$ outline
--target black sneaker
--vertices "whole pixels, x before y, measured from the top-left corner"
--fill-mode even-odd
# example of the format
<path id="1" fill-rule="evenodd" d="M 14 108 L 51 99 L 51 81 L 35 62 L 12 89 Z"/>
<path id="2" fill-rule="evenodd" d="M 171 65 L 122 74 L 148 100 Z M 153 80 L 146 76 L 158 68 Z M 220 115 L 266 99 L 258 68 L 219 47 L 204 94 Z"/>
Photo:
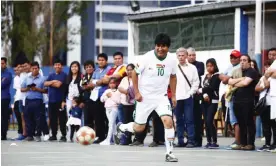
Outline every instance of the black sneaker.
<path id="1" fill-rule="evenodd" d="M 209 147 L 209 149 L 215 149 L 219 148 L 219 145 L 216 143 L 212 143 Z"/>
<path id="2" fill-rule="evenodd" d="M 34 141 L 34 138 L 33 137 L 29 137 L 29 136 L 25 138 L 24 141 Z"/>
<path id="3" fill-rule="evenodd" d="M 62 136 L 59 141 L 60 142 L 67 142 L 67 138 L 64 136 Z"/>
<path id="4" fill-rule="evenodd" d="M 36 142 L 41 142 L 41 137 L 40 136 L 36 136 L 35 139 Z"/>
<path id="5" fill-rule="evenodd" d="M 170 153 L 166 154 L 165 159 L 166 162 L 178 162 L 178 160 L 172 153 L 171 151 Z"/>
<path id="6" fill-rule="evenodd" d="M 149 147 L 156 147 L 160 145 L 156 142 L 154 141 L 147 146 Z"/>
<path id="7" fill-rule="evenodd" d="M 7 137 L 5 136 L 1 136 L 1 140 L 7 140 Z"/>
<path id="8" fill-rule="evenodd" d="M 186 147 L 187 145 L 187 143 L 179 143 L 174 146 L 175 147 Z"/>
<path id="9" fill-rule="evenodd" d="M 271 152 L 275 153 L 276 149 L 276 145 L 271 145 L 269 149 L 268 148 L 267 152 Z"/>
<path id="10" fill-rule="evenodd" d="M 139 141 L 136 141 L 131 144 L 128 145 L 130 146 L 137 146 L 141 147 L 145 145 Z"/>
<path id="11" fill-rule="evenodd" d="M 70 138 L 70 142 L 73 143 L 74 142 L 73 138 Z"/>
<path id="12" fill-rule="evenodd" d="M 187 148 L 194 148 L 196 146 L 192 145 L 194 144 L 188 143 L 186 147 Z"/>
<path id="13" fill-rule="evenodd" d="M 267 151 L 272 147 L 268 145 L 264 145 L 260 148 L 256 150 L 259 152 L 262 152 Z"/>
<path id="14" fill-rule="evenodd" d="M 212 144 L 208 142 L 204 147 L 204 148 L 208 149 L 211 145 Z"/>
<path id="15" fill-rule="evenodd" d="M 57 137 L 55 136 L 51 136 L 49 139 L 49 141 L 57 141 Z"/>
<path id="16" fill-rule="evenodd" d="M 201 144 L 199 143 L 195 143 L 195 145 L 193 146 L 198 147 L 202 147 L 202 142 Z"/>

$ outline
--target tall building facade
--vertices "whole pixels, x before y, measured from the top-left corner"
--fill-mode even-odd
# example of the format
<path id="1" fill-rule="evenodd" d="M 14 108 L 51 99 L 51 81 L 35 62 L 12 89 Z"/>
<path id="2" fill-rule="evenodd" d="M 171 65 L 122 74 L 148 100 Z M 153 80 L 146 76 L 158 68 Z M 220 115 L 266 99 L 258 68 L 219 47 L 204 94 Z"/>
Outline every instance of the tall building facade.
<path id="1" fill-rule="evenodd" d="M 86 59 L 92 59 L 96 60 L 96 55 L 100 54 L 100 45 L 102 45 L 102 52 L 106 53 L 109 57 L 109 62 L 112 62 L 112 56 L 114 52 L 119 51 L 123 53 L 124 55 L 125 62 L 128 62 L 128 25 L 125 16 L 130 13 L 134 13 L 131 8 L 130 1 L 109 1 L 102 0 L 102 3 L 99 0 L 90 2 L 83 17 L 74 20 L 81 21 L 81 26 L 84 27 L 84 33 L 78 37 L 74 37 L 81 41 L 79 45 L 74 46 L 71 52 L 68 53 L 67 63 L 68 65 L 74 60 L 79 60 L 83 63 Z M 152 1 L 139 1 L 140 10 L 135 12 L 145 12 L 155 10 L 162 8 L 166 8 L 187 5 L 194 5 L 202 3 L 217 2 L 212 0 L 208 0 L 172 1 L 154 0 Z M 100 29 L 101 25 L 100 18 L 100 13 L 102 13 L 102 40 L 100 40 Z M 78 25 L 80 24 L 73 21 L 70 25 Z"/>

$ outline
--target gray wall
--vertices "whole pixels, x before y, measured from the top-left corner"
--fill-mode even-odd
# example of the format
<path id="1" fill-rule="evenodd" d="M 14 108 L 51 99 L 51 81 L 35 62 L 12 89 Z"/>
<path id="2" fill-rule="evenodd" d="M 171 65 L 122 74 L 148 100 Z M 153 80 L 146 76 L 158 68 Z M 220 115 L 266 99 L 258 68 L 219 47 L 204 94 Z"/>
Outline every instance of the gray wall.
<path id="1" fill-rule="evenodd" d="M 264 49 L 268 49 L 274 47 L 276 47 L 276 13 L 266 13 L 265 18 L 265 26 L 264 37 L 264 41 L 262 41 L 262 44 L 261 48 Z M 255 57 L 254 53 L 255 43 L 255 15 L 250 15 L 248 21 L 249 21 L 248 26 L 248 54 L 252 57 L 254 58 Z"/>

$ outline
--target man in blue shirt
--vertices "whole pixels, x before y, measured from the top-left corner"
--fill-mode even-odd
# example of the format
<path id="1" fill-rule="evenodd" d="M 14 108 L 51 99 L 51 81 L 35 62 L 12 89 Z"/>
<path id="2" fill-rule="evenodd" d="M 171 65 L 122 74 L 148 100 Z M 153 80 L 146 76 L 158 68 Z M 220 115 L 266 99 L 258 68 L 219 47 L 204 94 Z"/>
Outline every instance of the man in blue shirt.
<path id="1" fill-rule="evenodd" d="M 41 111 L 43 111 L 43 93 L 46 93 L 46 89 L 45 91 L 44 86 L 45 78 L 41 75 L 39 73 L 39 66 L 38 62 L 35 62 L 31 63 L 31 71 L 32 71 L 31 75 L 28 75 L 24 81 L 21 88 L 21 92 L 26 92 L 25 108 L 23 112 L 24 112 L 24 117 L 26 125 L 27 132 L 27 136 L 26 141 L 33 141 L 34 131 L 36 131 L 35 138 L 36 141 L 39 142 L 41 141 L 41 128 L 42 130 L 41 123 Z"/>
<path id="2" fill-rule="evenodd" d="M 105 90 L 109 87 L 108 86 L 104 84 L 101 80 L 111 68 L 111 67 L 107 65 L 108 58 L 106 54 L 102 53 L 103 54 L 99 54 L 97 58 L 98 63 L 98 67 L 94 72 L 92 76 L 92 85 L 94 88 L 92 92 L 90 97 L 94 102 L 94 111 L 93 109 L 94 114 L 96 129 L 96 131 L 98 138 L 94 143 L 99 143 L 105 139 L 105 134 L 106 136 L 108 127 L 107 125 L 107 116 L 106 118 L 104 103 L 101 102 L 100 99 Z"/>
<path id="3" fill-rule="evenodd" d="M 63 71 L 62 61 L 59 59 L 55 59 L 54 64 L 54 66 L 55 72 L 50 74 L 44 84 L 48 89 L 48 95 L 49 99 L 48 104 L 49 115 L 50 125 L 52 135 L 49 139 L 49 141 L 56 141 L 57 139 L 56 135 L 57 135 L 58 121 L 59 119 L 60 130 L 62 135 L 60 139 L 60 142 L 65 142 L 67 141 L 66 136 L 66 127 L 67 113 L 65 109 L 65 104 L 66 96 L 65 94 L 66 84 L 65 84 L 67 76 Z"/>
<path id="4" fill-rule="evenodd" d="M 10 109 L 9 106 L 11 98 L 10 95 L 10 87 L 12 79 L 12 74 L 8 71 L 7 66 L 7 58 L 3 57 L 1 57 L 1 140 L 6 140 L 7 138 L 8 122 L 10 113 Z"/>

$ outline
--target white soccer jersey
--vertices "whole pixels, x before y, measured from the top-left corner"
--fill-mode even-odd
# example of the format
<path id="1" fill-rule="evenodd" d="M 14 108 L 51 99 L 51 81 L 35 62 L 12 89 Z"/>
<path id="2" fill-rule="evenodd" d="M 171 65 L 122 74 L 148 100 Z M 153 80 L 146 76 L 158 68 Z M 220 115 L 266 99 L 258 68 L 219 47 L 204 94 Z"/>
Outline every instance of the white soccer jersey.
<path id="1" fill-rule="evenodd" d="M 137 65 L 136 72 L 139 74 L 138 85 L 139 90 L 143 98 L 143 103 L 150 103 L 154 104 L 168 101 L 167 90 L 169 83 L 171 74 L 175 75 L 176 74 L 177 66 L 177 60 L 175 55 L 173 54 L 168 53 L 166 58 L 162 60 L 159 60 L 155 54 L 155 50 L 151 50 L 153 51 L 150 51 L 145 54 Z"/>

